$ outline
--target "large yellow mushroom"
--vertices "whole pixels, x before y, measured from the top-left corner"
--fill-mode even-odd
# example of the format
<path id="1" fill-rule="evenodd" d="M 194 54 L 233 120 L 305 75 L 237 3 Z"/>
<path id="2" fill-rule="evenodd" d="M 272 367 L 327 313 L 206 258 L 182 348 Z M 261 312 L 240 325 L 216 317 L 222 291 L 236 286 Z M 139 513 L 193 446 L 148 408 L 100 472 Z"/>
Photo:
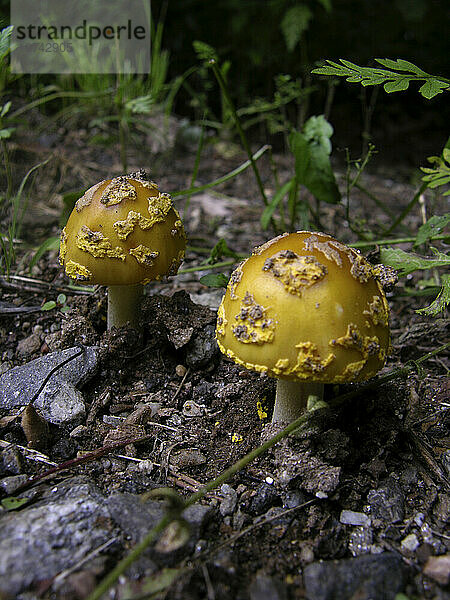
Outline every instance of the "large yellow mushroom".
<path id="1" fill-rule="evenodd" d="M 139 306 L 145 284 L 153 280 L 160 280 L 164 276 L 175 275 L 185 253 L 186 239 L 182 222 L 168 194 L 160 192 L 156 184 L 148 180 L 143 170 L 136 173 L 99 182 L 88 190 L 77 202 L 61 235 L 60 250 L 60 261 L 69 277 L 82 284 L 99 284 L 108 286 L 108 328 L 124 325 L 127 321 L 136 326 L 139 314 Z"/>
<path id="2" fill-rule="evenodd" d="M 251 257 L 241 263 L 231 276 L 225 295 L 219 308 L 216 333 L 218 344 L 224 354 L 245 368 L 267 374 L 278 379 L 275 405 L 272 421 L 290 422 L 304 412 L 309 400 L 323 398 L 323 384 L 363 381 L 375 375 L 384 364 L 390 341 L 387 301 L 381 285 L 374 275 L 372 267 L 359 253 L 325 234 L 302 231 L 280 236 L 255 249 Z"/>

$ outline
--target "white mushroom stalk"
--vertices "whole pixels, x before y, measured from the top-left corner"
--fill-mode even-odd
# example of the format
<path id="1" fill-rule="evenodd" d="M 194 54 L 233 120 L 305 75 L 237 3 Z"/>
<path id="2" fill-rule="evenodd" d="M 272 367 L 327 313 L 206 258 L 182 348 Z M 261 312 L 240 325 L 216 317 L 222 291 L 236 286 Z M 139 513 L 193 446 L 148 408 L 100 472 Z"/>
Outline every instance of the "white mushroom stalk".
<path id="1" fill-rule="evenodd" d="M 311 382 L 307 383 L 278 379 L 276 389 L 275 403 L 272 418 L 272 422 L 284 422 L 289 423 L 295 420 L 308 410 L 317 407 L 319 402 L 323 401 L 324 388 L 324 384 Z"/>
<path id="2" fill-rule="evenodd" d="M 107 320 L 107 328 L 118 327 L 125 326 L 128 322 L 131 327 L 137 328 L 139 324 L 139 317 L 140 313 L 139 308 L 141 304 L 143 293 L 143 285 L 137 284 L 135 285 L 116 285 L 108 287 Z"/>
<path id="3" fill-rule="evenodd" d="M 359 253 L 323 233 L 301 231 L 280 236 L 255 249 L 251 257 L 238 266 L 231 276 L 226 292 L 218 311 L 216 336 L 219 347 L 226 356 L 247 369 L 266 374 L 278 380 L 273 422 L 291 422 L 307 410 L 323 405 L 323 384 L 362 381 L 374 376 L 383 365 L 389 348 L 388 304 L 381 285 L 371 265 Z"/>

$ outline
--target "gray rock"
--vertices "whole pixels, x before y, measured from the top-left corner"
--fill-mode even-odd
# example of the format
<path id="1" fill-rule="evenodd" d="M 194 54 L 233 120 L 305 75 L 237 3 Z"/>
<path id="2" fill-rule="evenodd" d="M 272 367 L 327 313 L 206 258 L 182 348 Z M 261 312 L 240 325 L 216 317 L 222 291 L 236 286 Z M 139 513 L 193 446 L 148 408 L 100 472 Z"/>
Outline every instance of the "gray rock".
<path id="1" fill-rule="evenodd" d="M 85 417 L 85 408 L 82 395 L 76 388 L 84 384 L 96 372 L 100 348 L 91 346 L 85 348 L 83 353 L 67 363 L 53 373 L 38 397 L 34 402 L 34 406 L 39 410 L 44 418 L 54 424 L 68 424 L 75 425 Z M 55 367 L 79 351 L 79 348 L 75 347 L 59 352 L 51 353 L 8 371 L 0 377 L 0 408 L 8 409 L 29 404 L 37 392 L 43 381 Z"/>
<path id="2" fill-rule="evenodd" d="M 281 584 L 281 582 L 263 573 L 258 573 L 252 581 L 249 588 L 249 594 L 250 600 L 284 600 L 287 598 L 287 594 L 285 586 Z"/>
<path id="3" fill-rule="evenodd" d="M 235 511 L 237 503 L 237 492 L 228 484 L 223 484 L 220 489 L 223 499 L 220 505 L 220 512 L 222 516 L 230 515 Z"/>
<path id="4" fill-rule="evenodd" d="M 406 579 L 406 568 L 399 557 L 393 553 L 388 552 L 376 555 L 365 555 L 352 559 L 333 561 L 316 562 L 305 567 L 303 576 L 307 600 L 350 600 L 356 598 L 360 600 L 394 600 L 397 593 L 403 591 Z"/>
<path id="5" fill-rule="evenodd" d="M 124 533 L 135 543 L 140 542 L 147 534 L 152 527 L 156 525 L 166 512 L 163 501 L 150 501 L 142 502 L 139 497 L 133 494 L 117 492 L 106 498 L 105 504 L 112 518 Z M 191 535 L 190 546 L 195 543 L 206 520 L 211 512 L 211 507 L 200 505 L 193 505 L 184 511 L 183 517 L 189 523 Z M 171 560 L 171 556 L 163 555 L 150 548 L 146 553 L 148 557 L 164 566 Z"/>
<path id="6" fill-rule="evenodd" d="M 369 491 L 367 500 L 370 507 L 372 520 L 379 520 L 386 524 L 396 523 L 403 520 L 404 516 L 404 496 L 399 485 L 393 479 L 388 478 L 384 485 L 374 490 Z"/>
<path id="7" fill-rule="evenodd" d="M 360 526 L 365 527 L 369 527 L 371 523 L 370 519 L 365 513 L 357 512 L 349 510 L 342 510 L 340 516 L 340 522 L 343 524 Z"/>
<path id="8" fill-rule="evenodd" d="M 0 455 L 0 472 L 8 473 L 12 475 L 16 475 L 21 474 L 23 470 L 25 465 L 25 461 L 21 452 L 15 445 L 11 445 L 3 450 L 3 451 Z"/>
<path id="9" fill-rule="evenodd" d="M 251 498 L 250 505 L 248 511 L 251 515 L 260 515 L 264 513 L 275 504 L 278 498 L 277 492 L 273 486 L 263 483 L 256 488 L 256 494 Z"/>
<path id="10" fill-rule="evenodd" d="M 0 490 L 7 495 L 11 495 L 15 493 L 21 486 L 27 482 L 28 478 L 26 474 L 19 474 L 21 475 L 16 475 L 5 477 L 0 480 Z"/>
<path id="11" fill-rule="evenodd" d="M 109 514 L 104 504 L 104 498 L 93 484 L 81 478 L 72 478 L 55 487 L 39 502 L 18 512 L 10 512 L 0 515 L 0 595 L 14 596 L 36 582 L 51 578 L 63 570 L 75 565 L 90 552 L 111 538 L 112 534 L 109 524 Z"/>
<path id="12" fill-rule="evenodd" d="M 186 365 L 194 369 L 197 369 L 205 367 L 213 363 L 214 358 L 219 355 L 219 351 L 215 337 L 215 325 L 209 324 L 204 327 L 186 346 Z"/>
<path id="13" fill-rule="evenodd" d="M 31 335 L 21 340 L 20 341 L 17 346 L 17 351 L 20 356 L 24 356 L 38 352 L 41 346 L 41 341 L 39 333 L 32 333 Z"/>

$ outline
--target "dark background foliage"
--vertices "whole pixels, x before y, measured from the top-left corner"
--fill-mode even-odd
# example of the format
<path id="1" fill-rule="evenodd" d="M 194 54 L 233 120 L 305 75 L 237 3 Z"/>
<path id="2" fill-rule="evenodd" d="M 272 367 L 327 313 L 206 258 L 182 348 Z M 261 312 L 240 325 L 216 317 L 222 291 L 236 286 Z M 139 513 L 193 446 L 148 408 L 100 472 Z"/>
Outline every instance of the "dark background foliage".
<path id="1" fill-rule="evenodd" d="M 222 60 L 229 60 L 231 64 L 227 77 L 237 105 L 242 106 L 255 96 L 270 97 L 274 88 L 274 78 L 281 72 L 314 86 L 310 109 L 311 115 L 323 112 L 327 84 L 322 77 L 309 77 L 309 71 L 322 60 L 344 58 L 364 66 L 374 65 L 375 57 L 403 58 L 411 61 L 430 73 L 449 76 L 449 49 L 447 24 L 450 20 L 450 5 L 447 0 L 339 0 L 330 2 L 330 10 L 326 10 L 327 2 L 312 1 L 301 3 L 290 0 L 220 0 L 213 2 L 194 0 L 152 1 L 152 11 L 155 19 L 164 20 L 164 46 L 170 50 L 170 75 L 175 76 L 188 69 L 196 60 L 191 41 L 200 40 L 214 47 Z M 376 107 L 372 124 L 374 141 L 387 160 L 398 158 L 401 152 L 406 163 L 416 164 L 442 147 L 448 133 L 445 126 L 450 116 L 444 94 L 428 102 L 417 94 L 417 88 L 413 87 L 405 93 L 390 95 L 376 92 Z M 341 81 L 335 94 L 330 119 L 335 129 L 337 145 L 354 145 L 357 150 L 366 111 L 375 98 L 371 98 L 372 88 L 363 89 Z M 306 4 L 313 15 L 300 42 L 290 53 L 287 49 L 281 26 L 284 15 L 292 6 Z M 176 108 L 179 113 L 189 114 L 188 98 L 180 94 Z"/>

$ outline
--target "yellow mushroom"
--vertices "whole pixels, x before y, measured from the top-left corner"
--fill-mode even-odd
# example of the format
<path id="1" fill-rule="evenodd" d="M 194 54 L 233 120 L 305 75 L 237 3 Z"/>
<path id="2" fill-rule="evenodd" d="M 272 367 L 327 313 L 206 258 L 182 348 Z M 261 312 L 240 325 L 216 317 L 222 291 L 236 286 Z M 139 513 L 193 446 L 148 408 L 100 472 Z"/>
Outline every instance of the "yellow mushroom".
<path id="1" fill-rule="evenodd" d="M 137 323 L 143 286 L 151 280 L 160 280 L 164 276 L 175 275 L 185 253 L 186 241 L 183 225 L 169 195 L 159 191 L 156 184 L 148 180 L 143 170 L 136 173 L 103 181 L 90 188 L 77 202 L 61 235 L 60 250 L 60 262 L 65 268 L 65 273 L 79 283 L 108 285 L 108 328 L 130 322 L 133 326 Z"/>
<path id="2" fill-rule="evenodd" d="M 264 373 L 278 379 L 275 408 L 272 421 L 292 421 L 305 410 L 309 399 L 323 398 L 323 383 L 341 383 L 365 380 L 375 375 L 384 364 L 390 341 L 387 301 L 381 285 L 374 275 L 372 267 L 359 253 L 325 234 L 302 231 L 282 235 L 255 249 L 251 257 L 244 261 L 232 274 L 218 313 L 216 336 L 221 351 L 232 360 L 248 369 Z"/>

